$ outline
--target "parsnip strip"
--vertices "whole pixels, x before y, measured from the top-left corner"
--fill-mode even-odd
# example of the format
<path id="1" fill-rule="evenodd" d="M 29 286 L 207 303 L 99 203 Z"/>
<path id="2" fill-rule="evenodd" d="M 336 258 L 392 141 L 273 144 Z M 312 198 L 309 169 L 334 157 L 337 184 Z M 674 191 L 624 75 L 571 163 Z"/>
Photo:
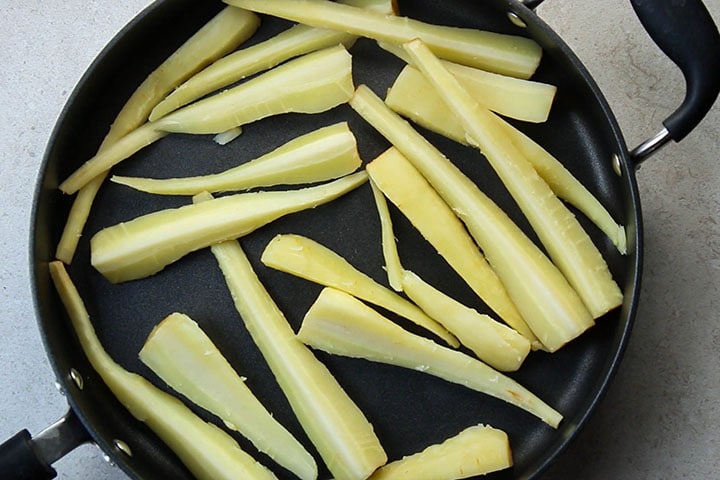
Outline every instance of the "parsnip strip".
<path id="1" fill-rule="evenodd" d="M 391 218 L 387 202 L 383 193 L 371 179 L 370 183 L 381 226 L 382 248 L 389 285 L 397 292 L 402 292 L 402 280 L 403 268 L 400 261 L 397 245 Z"/>

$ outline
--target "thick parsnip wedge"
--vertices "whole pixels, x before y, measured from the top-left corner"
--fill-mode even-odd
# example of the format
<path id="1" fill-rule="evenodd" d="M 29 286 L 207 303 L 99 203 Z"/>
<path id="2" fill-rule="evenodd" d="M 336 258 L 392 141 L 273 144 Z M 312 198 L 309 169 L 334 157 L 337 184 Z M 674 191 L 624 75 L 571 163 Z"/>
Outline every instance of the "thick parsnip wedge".
<path id="1" fill-rule="evenodd" d="M 441 346 L 431 340 L 411 333 L 386 318 L 353 296 L 332 288 L 324 288 L 305 316 L 298 337 L 305 344 L 328 353 L 370 360 L 417 370 L 495 397 L 523 409 L 539 418 L 552 427 L 557 427 L 562 418 L 560 414 L 515 381 L 465 353 Z"/>
<path id="2" fill-rule="evenodd" d="M 344 31 L 348 33 L 398 45 L 416 38 L 421 38 L 441 57 L 459 63 L 521 78 L 529 78 L 538 67 L 542 53 L 541 47 L 534 41 L 525 37 L 494 33 L 475 29 L 451 27 L 429 24 L 405 17 L 385 15 L 351 6 L 324 0 L 224 0 L 229 4 L 260 13 L 272 15 L 315 27 Z"/>
<path id="3" fill-rule="evenodd" d="M 268 364 L 304 430 L 318 451 L 334 478 L 338 480 L 363 480 L 387 461 L 387 457 L 371 425 L 356 404 L 350 398 L 323 364 L 297 339 L 293 330 L 255 273 L 238 241 L 227 241 L 211 247 L 225 278 L 236 307 L 250 334 Z"/>
<path id="4" fill-rule="evenodd" d="M 575 178 L 557 159 L 541 146 L 519 130 L 499 117 L 498 121 L 514 145 L 533 166 L 537 172 L 546 182 L 557 196 L 574 206 L 590 219 L 613 243 L 621 254 L 626 254 L 626 235 L 624 227 L 618 224 L 592 193 Z M 466 132 L 457 116 L 453 113 L 433 86 L 420 72 L 412 67 L 406 67 L 388 92 L 385 102 L 390 108 L 419 125 L 468 146 Z M 406 70 L 414 72 L 410 82 Z M 472 95 L 480 103 L 484 100 Z"/>
<path id="5" fill-rule="evenodd" d="M 402 292 L 402 282 L 403 268 L 400 260 L 393 228 L 392 221 L 386 199 L 383 193 L 371 179 L 370 183 L 372 190 L 374 200 L 377 208 L 381 226 L 381 236 L 383 255 L 385 262 L 385 268 L 388 278 L 388 283 L 396 292 Z"/>
<path id="6" fill-rule="evenodd" d="M 446 68 L 450 71 L 477 102 L 496 113 L 519 120 L 536 123 L 545 122 L 548 118 L 557 89 L 554 85 L 506 76 L 451 62 L 442 61 Z M 423 90 L 427 81 L 422 73 L 408 64 L 400 73 L 396 79 L 388 95 L 397 95 Z M 395 53 L 399 51 L 404 52 L 400 46 L 382 44 L 383 48 Z M 397 87 L 398 93 L 391 92 Z"/>
<path id="7" fill-rule="evenodd" d="M 349 103 L 358 113 L 393 144 L 422 174 L 462 221 L 483 252 L 505 287 L 511 299 L 532 331 L 548 351 L 555 351 L 593 325 L 593 319 L 577 294 L 560 272 L 511 219 L 466 176 L 407 122 L 394 112 L 366 86 L 360 85 Z"/>
<path id="8" fill-rule="evenodd" d="M 553 261 L 566 277 L 595 319 L 622 304 L 623 295 L 601 254 L 577 219 L 552 191 L 548 185 L 512 143 L 494 115 L 475 101 L 422 41 L 414 40 L 403 45 L 414 63 L 420 69 L 453 112 L 457 115 L 468 135 L 468 142 L 482 152 L 529 221 Z"/>
<path id="9" fill-rule="evenodd" d="M 332 287 L 343 291 L 393 312 L 411 321 L 421 327 L 433 333 L 453 347 L 459 347 L 458 340 L 439 323 L 431 318 L 415 305 L 377 282 L 367 275 L 359 271 L 342 257 L 330 249 L 311 239 L 300 235 L 290 234 L 278 235 L 269 242 L 261 257 L 262 263 L 267 266 L 328 287 Z"/>
<path id="10" fill-rule="evenodd" d="M 148 118 L 153 121 L 181 107 L 206 95 L 259 72 L 273 67 L 291 58 L 324 48 L 342 44 L 347 48 L 351 47 L 357 37 L 340 31 L 314 28 L 303 25 L 296 25 L 266 40 L 225 56 L 195 75 L 180 86 L 155 107 Z M 339 3 L 350 4 L 357 7 L 374 10 L 387 15 L 394 14 L 393 0 L 343 0 Z"/>
<path id="11" fill-rule="evenodd" d="M 171 387 L 196 404 L 218 416 L 227 427 L 240 433 L 252 442 L 259 451 L 266 454 L 280 465 L 286 468 L 303 480 L 316 480 L 318 471 L 316 462 L 303 446 L 272 416 L 245 384 L 244 378 L 240 377 L 211 340 L 194 320 L 181 313 L 172 313 L 154 328 L 139 353 L 140 360 Z"/>
<path id="12" fill-rule="evenodd" d="M 510 298 L 506 289 L 458 218 L 448 205 L 410 162 L 395 147 L 391 147 L 367 165 L 366 169 L 372 180 L 412 223 L 424 237 L 484 302 L 500 316 L 504 321 L 531 341 L 537 340 L 529 327 Z"/>
<path id="13" fill-rule="evenodd" d="M 146 78 L 137 88 L 119 112 L 99 149 L 101 151 L 144 123 L 145 123 L 151 110 L 167 93 L 207 65 L 235 49 L 256 31 L 260 22 L 258 16 L 248 11 L 228 6 L 222 10 L 191 37 Z M 68 264 L 71 262 L 95 197 L 106 177 L 106 173 L 101 173 L 78 192 L 71 209 L 56 251 L 56 258 Z"/>
<path id="14" fill-rule="evenodd" d="M 153 142 L 168 133 L 216 134 L 274 115 L 291 112 L 302 113 L 316 113 L 328 110 L 347 101 L 353 93 L 352 64 L 350 55 L 342 45 L 303 55 L 232 88 L 182 108 L 154 122 L 149 122 L 140 128 L 154 133 Z M 129 143 L 123 148 L 114 148 L 116 144 L 87 161 L 58 187 L 65 193 L 73 193 L 89 181 L 147 145 L 149 135 L 129 141 L 126 136 L 122 141 Z"/>
<path id="15" fill-rule="evenodd" d="M 345 122 L 318 129 L 294 139 L 262 156 L 220 173 L 195 177 L 160 179 L 113 176 L 111 181 L 146 192 L 167 195 L 194 195 L 203 191 L 213 192 L 234 191 L 278 185 L 295 185 L 312 183 L 334 179 L 355 171 L 362 164 L 357 148 L 356 139 Z"/>
<path id="16" fill-rule="evenodd" d="M 496 321 L 491 317 L 466 306 L 430 285 L 413 272 L 404 270 L 402 280 L 403 292 L 430 316 L 443 325 L 458 338 L 463 345 L 472 351 L 481 360 L 497 370 L 510 372 L 518 370 L 531 349 L 530 341 L 518 332 Z"/>
<path id="17" fill-rule="evenodd" d="M 235 480 L 239 478 L 262 480 L 276 479 L 275 475 L 242 450 L 232 437 L 216 426 L 201 419 L 175 397 L 159 389 L 141 376 L 127 371 L 114 361 L 103 348 L 96 334 L 83 301 L 61 261 L 53 261 L 49 265 L 51 277 L 68 314 L 81 346 L 92 366 L 119 401 L 136 418 L 144 423 L 168 445 L 198 480 Z"/>
<path id="18" fill-rule="evenodd" d="M 449 480 L 469 478 L 509 468 L 513 465 L 512 454 L 507 434 L 501 430 L 483 425 L 477 425 L 468 428 L 438 444 L 429 446 L 423 451 L 389 463 L 376 471 L 368 480 Z"/>
<path id="19" fill-rule="evenodd" d="M 335 199 L 359 186 L 367 181 L 367 174 L 362 171 L 325 184 L 297 190 L 283 191 L 265 191 L 232 195 L 197 204 L 157 211 L 101 230 L 91 238 L 91 264 L 114 284 L 152 275 L 188 253 L 221 241 L 240 237 L 282 216 L 317 206 Z"/>

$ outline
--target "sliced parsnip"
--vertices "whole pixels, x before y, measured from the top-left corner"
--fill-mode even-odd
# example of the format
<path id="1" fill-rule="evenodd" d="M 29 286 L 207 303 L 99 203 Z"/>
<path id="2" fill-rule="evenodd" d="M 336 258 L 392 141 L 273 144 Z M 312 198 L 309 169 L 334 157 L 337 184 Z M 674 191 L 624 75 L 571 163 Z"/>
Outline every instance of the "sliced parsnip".
<path id="1" fill-rule="evenodd" d="M 355 137 L 346 123 L 342 122 L 318 129 L 296 138 L 260 157 L 220 173 L 195 177 L 159 179 L 112 176 L 111 181 L 146 192 L 167 195 L 193 195 L 203 191 L 214 192 L 243 190 L 252 188 L 279 185 L 294 185 L 312 183 L 334 179 L 355 171 L 361 164 Z"/>
<path id="2" fill-rule="evenodd" d="M 227 427 L 240 433 L 251 441 L 258 450 L 266 454 L 280 465 L 286 468 L 303 480 L 316 480 L 318 472 L 316 462 L 303 446 L 272 416 L 251 391 L 211 340 L 193 319 L 181 313 L 172 313 L 155 327 L 145 342 L 139 354 L 140 359 L 171 387 L 198 405 L 221 418 Z"/>
<path id="3" fill-rule="evenodd" d="M 344 31 L 352 34 L 399 45 L 415 38 L 422 38 L 439 56 L 455 62 L 522 78 L 529 78 L 538 67 L 542 53 L 541 47 L 534 41 L 524 37 L 496 33 L 467 28 L 452 27 L 429 24 L 405 17 L 391 16 L 350 6 L 323 0 L 226 0 L 226 3 L 260 13 L 268 14 L 316 27 Z"/>
<path id="4" fill-rule="evenodd" d="M 496 321 L 491 317 L 468 307 L 428 284 L 413 272 L 405 271 L 402 278 L 402 287 L 407 296 L 432 318 L 439 322 L 458 338 L 461 343 L 472 351 L 481 360 L 499 371 L 517 371 L 530 351 L 531 345 L 529 340 L 516 331 Z"/>
<path id="5" fill-rule="evenodd" d="M 330 249 L 309 238 L 293 234 L 278 235 L 269 242 L 260 259 L 264 265 L 297 276 L 324 286 L 338 289 L 391 311 L 407 319 L 433 333 L 453 347 L 459 346 L 458 340 L 440 324 L 426 315 L 421 309 L 389 289 L 381 285 L 367 275 L 359 271 L 339 255 Z"/>
<path id="6" fill-rule="evenodd" d="M 524 121 L 537 123 L 547 121 L 557 89 L 554 85 L 507 76 L 470 67 L 447 61 L 442 61 L 446 68 L 452 73 L 475 100 L 489 109 L 504 116 Z M 394 83 L 392 88 L 399 87 L 401 95 L 404 91 L 413 92 L 423 89 L 426 81 L 422 73 L 408 64 L 400 73 Z M 383 48 L 405 59 L 404 50 L 396 45 L 380 44 Z"/>
<path id="7" fill-rule="evenodd" d="M 276 479 L 275 475 L 242 450 L 234 439 L 218 427 L 201 419 L 176 398 L 158 389 L 143 377 L 125 370 L 110 357 L 99 342 L 82 299 L 61 261 L 54 261 L 49 264 L 51 277 L 69 316 L 82 348 L 91 364 L 111 391 L 132 415 L 144 423 L 170 447 L 198 480 L 235 480 L 239 478 L 263 480 Z"/>
<path id="8" fill-rule="evenodd" d="M 265 191 L 232 195 L 193 205 L 186 205 L 178 208 L 162 210 L 141 216 L 129 221 L 105 228 L 91 238 L 91 264 L 113 283 L 117 283 L 149 276 L 189 253 L 217 242 L 242 236 L 282 216 L 326 203 L 352 190 L 368 180 L 366 173 L 362 171 L 325 184 L 297 190 L 283 191 Z"/>
<path id="9" fill-rule="evenodd" d="M 388 277 L 388 283 L 396 292 L 402 292 L 402 280 L 403 268 L 400 261 L 391 217 L 385 196 L 382 192 L 372 180 L 370 180 L 373 196 L 380 219 L 381 229 L 381 236 L 383 255 L 385 262 L 385 267 Z"/>
<path id="10" fill-rule="evenodd" d="M 459 351 L 443 347 L 428 339 L 411 333 L 392 322 L 350 294 L 326 286 L 305 315 L 297 336 L 305 344 L 329 353 L 371 360 L 421 371 L 495 397 L 532 413 L 552 427 L 557 427 L 562 418 L 560 414 L 514 380 L 498 372 L 482 362 Z"/>
<path id="11" fill-rule="evenodd" d="M 350 48 L 357 37 L 346 33 L 333 30 L 312 28 L 305 25 L 296 25 L 264 41 L 230 54 L 217 61 L 189 79 L 181 85 L 154 108 L 148 119 L 153 121 L 183 106 L 208 94 L 259 72 L 273 67 L 293 57 L 324 48 L 340 44 Z M 341 0 L 341 2 L 361 8 L 374 10 L 389 15 L 394 14 L 393 0 Z"/>
<path id="12" fill-rule="evenodd" d="M 447 439 L 439 444 L 432 445 L 420 452 L 389 463 L 376 471 L 368 480 L 452 480 L 473 477 L 509 468 L 513 465 L 512 454 L 507 434 L 501 430 L 483 425 L 476 425 L 465 429 L 453 437 Z"/>
<path id="13" fill-rule="evenodd" d="M 392 147 L 366 165 L 366 169 L 372 180 L 411 222 L 437 251 L 483 301 L 507 323 L 531 341 L 538 341 L 510 298 L 506 289 L 458 218 L 447 204 L 411 163 L 396 148 Z"/>
<path id="14" fill-rule="evenodd" d="M 531 164 L 556 195 L 577 208 L 605 233 L 622 254 L 626 254 L 626 236 L 624 228 L 618 224 L 592 193 L 587 190 L 560 162 L 541 146 L 519 130 L 498 117 L 498 123 L 502 126 L 514 145 Z M 466 132 L 457 116 L 449 108 L 435 89 L 425 77 L 412 67 L 405 67 L 414 72 L 410 81 L 405 70 L 396 80 L 386 96 L 385 102 L 390 108 L 421 126 L 466 145 L 468 144 Z M 482 99 L 476 98 L 480 103 Z"/>
<path id="15" fill-rule="evenodd" d="M 371 425 L 358 407 L 348 396 L 325 366 L 299 341 L 282 313 L 257 277 L 245 254 L 237 241 L 227 241 L 211 247 L 225 278 L 236 307 L 254 341 L 268 364 L 304 430 L 317 449 L 331 473 L 338 480 L 363 480 L 387 461 L 387 457 Z"/>
<path id="16" fill-rule="evenodd" d="M 449 107 L 458 117 L 468 135 L 468 142 L 482 152 L 529 221 L 549 255 L 577 292 L 593 317 L 597 318 L 622 304 L 623 294 L 614 280 L 604 259 L 577 219 L 552 191 L 548 185 L 512 143 L 505 130 L 494 115 L 475 101 L 429 49 L 421 41 L 415 40 L 405 44 L 404 47 L 416 65 L 433 85 Z"/>
<path id="17" fill-rule="evenodd" d="M 360 85 L 349 103 L 353 109 L 392 143 L 422 174 L 464 223 L 507 290 L 511 299 L 533 332 L 547 350 L 554 351 L 593 325 L 594 321 L 579 297 L 561 273 L 511 219 L 466 176 L 407 122 L 394 112 L 366 86 Z"/>
<path id="18" fill-rule="evenodd" d="M 123 138 L 124 147 L 120 148 L 116 144 L 87 161 L 59 186 L 64 193 L 73 193 L 89 181 L 147 145 L 149 140 L 154 141 L 169 133 L 216 134 L 270 116 L 289 112 L 304 113 L 316 113 L 328 110 L 348 100 L 352 94 L 353 88 L 351 56 L 342 45 L 303 55 L 230 89 L 182 108 L 154 122 L 150 122 Z M 135 137 L 138 130 L 152 131 L 145 136 Z"/>
<path id="19" fill-rule="evenodd" d="M 145 122 L 152 108 L 169 92 L 208 64 L 235 49 L 255 32 L 259 25 L 259 18 L 254 13 L 232 7 L 226 7 L 221 11 L 192 36 L 145 79 L 130 97 L 117 115 L 99 149 L 98 153 L 114 143 Z M 100 173 L 97 177 L 91 180 L 78 193 L 74 201 L 56 251 L 56 257 L 67 264 L 71 262 L 95 197 L 106 177 L 107 173 Z"/>

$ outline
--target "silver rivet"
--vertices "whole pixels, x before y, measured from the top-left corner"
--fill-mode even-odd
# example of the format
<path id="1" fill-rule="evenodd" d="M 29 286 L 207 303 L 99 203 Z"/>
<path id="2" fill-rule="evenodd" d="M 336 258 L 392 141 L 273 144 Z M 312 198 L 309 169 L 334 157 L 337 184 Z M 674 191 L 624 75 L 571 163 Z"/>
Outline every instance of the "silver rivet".
<path id="1" fill-rule="evenodd" d="M 72 368 L 70 370 L 70 377 L 78 388 L 78 389 L 83 390 L 84 382 L 82 376 L 76 369 Z"/>
<path id="2" fill-rule="evenodd" d="M 510 21 L 516 26 L 522 28 L 527 28 L 527 25 L 516 13 L 512 12 L 508 12 L 507 15 Z"/>
<path id="3" fill-rule="evenodd" d="M 128 444 L 121 440 L 117 439 L 116 438 L 113 442 L 113 443 L 116 449 L 128 456 L 130 457 L 132 456 L 132 452 Z"/>
<path id="4" fill-rule="evenodd" d="M 620 156 L 616 154 L 613 154 L 612 159 L 612 165 L 613 169 L 618 176 L 622 177 L 622 172 Z"/>

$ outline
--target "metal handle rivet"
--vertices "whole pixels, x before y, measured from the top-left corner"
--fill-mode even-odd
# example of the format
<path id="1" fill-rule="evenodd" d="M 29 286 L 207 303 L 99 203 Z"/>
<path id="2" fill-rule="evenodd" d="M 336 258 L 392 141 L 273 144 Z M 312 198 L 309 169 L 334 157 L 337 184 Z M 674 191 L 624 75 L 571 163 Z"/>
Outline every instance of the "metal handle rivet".
<path id="1" fill-rule="evenodd" d="M 79 390 L 83 390 L 84 382 L 82 375 L 75 369 L 71 367 L 70 372 L 70 377 L 78 388 Z"/>
<path id="2" fill-rule="evenodd" d="M 507 16 L 511 22 L 512 23 L 516 26 L 522 28 L 527 28 L 527 24 L 514 12 L 509 12 L 508 11 Z"/>
<path id="3" fill-rule="evenodd" d="M 116 438 L 113 442 L 113 443 L 116 449 L 128 456 L 131 457 L 132 455 L 132 451 L 127 443 L 121 440 L 117 439 Z"/>
<path id="4" fill-rule="evenodd" d="M 612 166 L 614 171 L 618 176 L 622 177 L 622 172 L 620 156 L 616 154 L 613 154 L 612 159 Z"/>

